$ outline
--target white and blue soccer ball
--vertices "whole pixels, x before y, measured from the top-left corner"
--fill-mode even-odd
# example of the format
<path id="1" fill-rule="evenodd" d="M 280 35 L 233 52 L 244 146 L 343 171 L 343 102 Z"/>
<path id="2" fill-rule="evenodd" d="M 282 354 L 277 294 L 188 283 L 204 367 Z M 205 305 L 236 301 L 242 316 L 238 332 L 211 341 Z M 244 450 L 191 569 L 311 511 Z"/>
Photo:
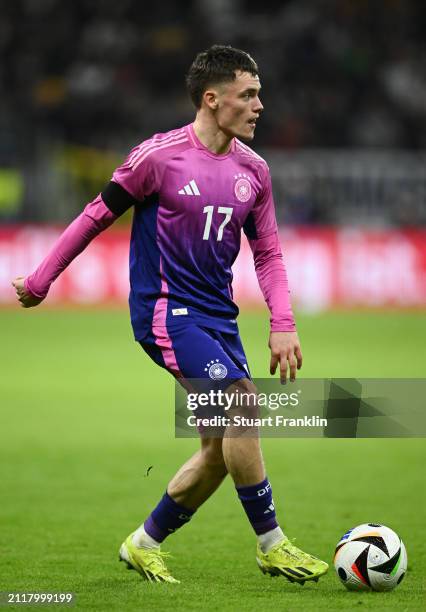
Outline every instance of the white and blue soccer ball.
<path id="1" fill-rule="evenodd" d="M 350 590 L 360 590 L 389 591 L 395 588 L 404 578 L 407 568 L 407 555 L 405 547 L 399 536 L 391 529 L 382 525 L 374 523 L 360 525 L 346 532 L 337 544 L 334 559 L 334 565 L 341 582 Z"/>

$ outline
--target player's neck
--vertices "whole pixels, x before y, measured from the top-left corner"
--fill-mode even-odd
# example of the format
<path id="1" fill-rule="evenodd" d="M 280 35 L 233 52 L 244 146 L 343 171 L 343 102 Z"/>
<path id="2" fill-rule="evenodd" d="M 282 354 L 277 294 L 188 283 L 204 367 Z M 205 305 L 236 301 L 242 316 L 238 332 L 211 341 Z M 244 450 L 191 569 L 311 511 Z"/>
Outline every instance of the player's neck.
<path id="1" fill-rule="evenodd" d="M 225 134 L 219 127 L 216 122 L 208 117 L 204 116 L 203 117 L 200 111 L 197 115 L 193 124 L 193 128 L 196 136 L 201 143 L 210 151 L 216 154 L 221 155 L 227 154 L 229 152 L 233 138 Z"/>

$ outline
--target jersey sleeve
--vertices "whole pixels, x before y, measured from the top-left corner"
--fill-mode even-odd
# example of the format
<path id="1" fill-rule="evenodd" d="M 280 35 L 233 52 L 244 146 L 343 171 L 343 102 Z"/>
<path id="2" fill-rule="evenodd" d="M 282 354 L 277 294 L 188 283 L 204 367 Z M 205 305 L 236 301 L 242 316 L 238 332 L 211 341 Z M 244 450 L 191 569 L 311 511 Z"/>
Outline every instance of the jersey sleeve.
<path id="1" fill-rule="evenodd" d="M 111 181 L 102 192 L 102 198 L 107 206 L 115 215 L 119 216 L 131 207 L 141 203 L 158 188 L 158 170 L 154 164 L 152 155 L 147 155 L 150 153 L 149 144 L 143 143 L 132 150 L 123 163 L 114 171 Z"/>
<path id="2" fill-rule="evenodd" d="M 44 299 L 48 292 L 51 285 L 59 275 L 87 246 L 99 233 L 111 225 L 117 217 L 105 204 L 102 198 L 99 194 L 94 200 L 87 205 L 83 211 L 65 230 L 42 262 L 34 272 L 25 279 L 25 289 L 33 296 Z"/>
<path id="3" fill-rule="evenodd" d="M 296 330 L 294 316 L 292 310 L 286 270 L 283 258 L 278 233 L 277 231 L 266 237 L 255 239 L 249 239 L 249 243 L 253 254 L 255 269 L 259 285 L 271 314 L 270 321 L 272 332 L 278 331 L 291 332 Z"/>
<path id="4" fill-rule="evenodd" d="M 265 164 L 261 166 L 261 174 L 262 188 L 251 211 L 248 216 L 243 228 L 245 233 L 249 239 L 258 239 L 266 237 L 273 234 L 277 231 L 277 226 L 275 214 L 275 209 L 272 191 L 271 179 L 268 166 Z"/>
<path id="5" fill-rule="evenodd" d="M 143 143 L 132 150 L 122 165 L 117 168 L 113 174 L 112 179 L 106 187 L 67 228 L 35 272 L 25 279 L 25 287 L 28 292 L 37 297 L 44 298 L 47 294 L 51 285 L 59 275 L 87 246 L 98 234 L 110 225 L 129 208 L 140 203 L 156 189 L 156 176 L 155 167 L 147 153 L 151 151 L 148 143 Z"/>
<path id="6" fill-rule="evenodd" d="M 254 259 L 255 268 L 260 288 L 262 292 L 271 314 L 271 331 L 280 331 L 291 332 L 296 330 L 295 322 L 291 306 L 286 269 L 283 258 L 279 239 L 272 190 L 271 179 L 268 166 L 262 167 L 263 173 L 262 181 L 263 187 L 252 210 L 249 214 L 243 229 L 248 238 Z"/>

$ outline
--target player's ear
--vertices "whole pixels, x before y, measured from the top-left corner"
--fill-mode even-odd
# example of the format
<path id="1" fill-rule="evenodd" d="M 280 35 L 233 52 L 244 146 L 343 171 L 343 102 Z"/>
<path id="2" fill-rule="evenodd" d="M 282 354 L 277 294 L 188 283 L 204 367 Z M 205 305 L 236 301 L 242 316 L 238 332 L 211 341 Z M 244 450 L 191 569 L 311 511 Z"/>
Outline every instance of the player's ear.
<path id="1" fill-rule="evenodd" d="M 216 90 L 210 89 L 205 91 L 203 95 L 203 99 L 206 105 L 212 110 L 216 110 L 218 107 L 218 93 Z"/>

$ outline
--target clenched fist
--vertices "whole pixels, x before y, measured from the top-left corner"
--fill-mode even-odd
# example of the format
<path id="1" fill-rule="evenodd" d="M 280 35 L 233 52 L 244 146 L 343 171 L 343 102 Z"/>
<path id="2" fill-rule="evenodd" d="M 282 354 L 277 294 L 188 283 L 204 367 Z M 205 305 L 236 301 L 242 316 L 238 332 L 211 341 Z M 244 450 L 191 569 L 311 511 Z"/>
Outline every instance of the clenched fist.
<path id="1" fill-rule="evenodd" d="M 25 277 L 17 277 L 12 283 L 13 287 L 15 288 L 17 297 L 22 307 L 27 308 L 36 306 L 42 302 L 44 298 L 40 298 L 36 297 L 31 294 L 25 289 L 24 283 Z"/>

